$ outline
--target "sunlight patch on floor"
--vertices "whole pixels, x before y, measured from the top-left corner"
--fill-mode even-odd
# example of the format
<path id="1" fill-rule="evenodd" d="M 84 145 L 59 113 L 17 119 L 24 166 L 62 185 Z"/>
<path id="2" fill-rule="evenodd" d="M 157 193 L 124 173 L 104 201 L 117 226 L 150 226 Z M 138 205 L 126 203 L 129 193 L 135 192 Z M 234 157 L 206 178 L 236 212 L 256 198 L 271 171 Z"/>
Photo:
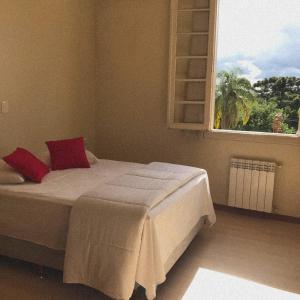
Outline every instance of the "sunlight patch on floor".
<path id="1" fill-rule="evenodd" d="M 210 300 L 255 300 L 300 300 L 300 295 L 295 294 L 247 280 L 226 274 L 206 269 L 199 269 L 190 285 L 182 299 L 185 300 L 197 300 L 201 299 Z"/>

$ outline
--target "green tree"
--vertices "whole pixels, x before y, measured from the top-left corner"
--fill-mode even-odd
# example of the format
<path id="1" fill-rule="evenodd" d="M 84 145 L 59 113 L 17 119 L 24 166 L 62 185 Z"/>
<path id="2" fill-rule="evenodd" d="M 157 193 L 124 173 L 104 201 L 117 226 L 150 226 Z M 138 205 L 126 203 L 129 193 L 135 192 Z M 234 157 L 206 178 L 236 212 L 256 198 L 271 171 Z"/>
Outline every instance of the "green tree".
<path id="1" fill-rule="evenodd" d="M 295 133 L 295 130 L 293 128 L 289 128 L 288 124 L 286 123 L 287 117 L 284 113 L 282 109 L 278 108 L 277 103 L 272 101 L 267 102 L 267 101 L 261 99 L 257 99 L 253 104 L 251 114 L 248 123 L 244 125 L 239 125 L 237 129 L 242 130 L 249 131 L 268 132 L 272 132 L 272 127 L 274 118 L 276 114 L 281 113 L 283 114 L 283 118 L 282 131 L 284 133 Z"/>
<path id="2" fill-rule="evenodd" d="M 250 82 L 245 78 L 239 76 L 239 70 L 228 71 L 222 71 L 217 74 L 216 99 L 215 106 L 215 128 L 230 129 L 236 129 L 236 128 L 240 122 L 244 125 L 247 124 L 250 116 L 252 104 L 255 97 L 255 94 Z"/>
<path id="3" fill-rule="evenodd" d="M 267 78 L 254 84 L 253 86 L 257 94 L 262 101 L 270 102 L 271 101 L 277 104 L 277 108 L 282 109 L 283 114 L 284 114 L 286 126 L 285 125 L 286 131 L 295 131 L 298 126 L 298 110 L 300 106 L 300 78 L 292 77 L 270 77 L 272 78 Z M 288 126 L 291 129 L 287 129 Z"/>

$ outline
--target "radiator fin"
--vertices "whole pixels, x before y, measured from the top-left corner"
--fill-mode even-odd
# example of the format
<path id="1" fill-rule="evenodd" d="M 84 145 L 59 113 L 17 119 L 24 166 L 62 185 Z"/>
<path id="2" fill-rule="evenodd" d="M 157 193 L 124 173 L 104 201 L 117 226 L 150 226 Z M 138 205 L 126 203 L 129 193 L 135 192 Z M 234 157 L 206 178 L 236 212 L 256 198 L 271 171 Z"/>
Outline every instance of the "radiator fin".
<path id="1" fill-rule="evenodd" d="M 230 171 L 229 192 L 228 205 L 230 206 L 254 210 L 266 212 L 272 212 L 273 193 L 276 164 L 275 162 L 270 162 L 254 160 L 232 158 L 231 161 Z"/>

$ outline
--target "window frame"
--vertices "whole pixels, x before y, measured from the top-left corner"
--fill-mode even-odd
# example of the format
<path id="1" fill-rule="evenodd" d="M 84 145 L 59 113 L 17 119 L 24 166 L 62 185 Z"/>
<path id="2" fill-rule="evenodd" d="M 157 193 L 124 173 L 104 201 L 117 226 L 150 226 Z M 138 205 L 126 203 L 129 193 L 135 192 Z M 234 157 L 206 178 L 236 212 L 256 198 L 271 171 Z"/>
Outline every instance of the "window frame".
<path id="1" fill-rule="evenodd" d="M 178 9 L 178 0 L 170 0 L 170 32 L 169 61 L 168 84 L 168 103 L 167 126 L 172 129 L 189 130 L 197 132 L 202 131 L 207 138 L 228 139 L 241 141 L 274 143 L 300 145 L 300 127 L 296 134 L 289 134 L 265 132 L 248 131 L 244 131 L 225 129 L 214 129 L 215 105 L 216 73 L 217 55 L 218 26 L 219 14 L 219 0 L 209 0 L 210 9 L 209 23 L 208 46 L 206 81 L 205 99 L 204 124 L 182 123 L 176 124 L 174 121 L 175 100 L 170 99 L 175 96 L 174 81 L 175 80 L 174 65 L 176 65 L 176 42 L 172 41 L 173 35 L 177 33 L 177 20 L 174 19 L 174 14 Z"/>

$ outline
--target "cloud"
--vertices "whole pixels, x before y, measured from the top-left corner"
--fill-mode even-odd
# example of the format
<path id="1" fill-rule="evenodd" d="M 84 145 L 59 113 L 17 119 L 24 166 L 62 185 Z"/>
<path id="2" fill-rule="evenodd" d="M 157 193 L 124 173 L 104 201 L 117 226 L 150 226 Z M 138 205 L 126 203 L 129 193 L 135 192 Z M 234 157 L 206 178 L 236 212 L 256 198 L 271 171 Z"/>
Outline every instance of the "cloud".
<path id="1" fill-rule="evenodd" d="M 284 43 L 280 45 L 279 49 L 275 51 L 270 51 L 270 54 L 266 57 L 257 57 L 256 62 L 257 66 L 263 70 L 264 70 L 263 74 L 265 77 L 276 76 L 299 76 L 300 66 L 300 27 L 298 28 L 286 28 L 284 31 L 285 35 L 285 39 Z"/>
<path id="2" fill-rule="evenodd" d="M 244 54 L 236 54 L 218 59 L 217 66 L 217 70 L 230 70 L 234 68 L 240 68 L 244 76 L 249 79 L 252 83 L 261 79 L 276 76 L 293 76 L 300 77 L 300 26 L 294 27 L 283 28 L 282 31 L 284 38 L 283 42 L 278 47 L 269 49 L 268 53 L 258 54 L 254 56 Z"/>
<path id="3" fill-rule="evenodd" d="M 284 43 L 286 37 L 283 26 L 294 28 L 300 26 L 300 0 L 290 0 L 286 1 L 278 0 L 272 0 L 270 6 L 270 0 L 240 0 L 236 1 L 228 0 L 220 0 L 218 18 L 218 47 L 220 58 L 226 57 L 239 53 L 247 56 L 268 55 L 272 51 Z"/>
<path id="4" fill-rule="evenodd" d="M 257 66 L 256 66 L 254 62 L 249 60 L 240 60 L 236 62 L 238 63 L 237 64 L 242 71 L 243 75 L 252 83 L 256 82 L 262 73 L 262 70 Z"/>
<path id="5" fill-rule="evenodd" d="M 272 4 L 270 7 L 270 0 L 242 0 L 236 1 L 220 0 L 219 10 L 218 47 L 218 55 L 217 70 L 229 70 L 235 68 L 240 68 L 244 76 L 248 78 L 251 82 L 274 76 L 293 76 L 300 77 L 300 0 L 289 0 L 289 5 L 286 5 L 286 1 L 278 0 L 272 0 Z"/>

